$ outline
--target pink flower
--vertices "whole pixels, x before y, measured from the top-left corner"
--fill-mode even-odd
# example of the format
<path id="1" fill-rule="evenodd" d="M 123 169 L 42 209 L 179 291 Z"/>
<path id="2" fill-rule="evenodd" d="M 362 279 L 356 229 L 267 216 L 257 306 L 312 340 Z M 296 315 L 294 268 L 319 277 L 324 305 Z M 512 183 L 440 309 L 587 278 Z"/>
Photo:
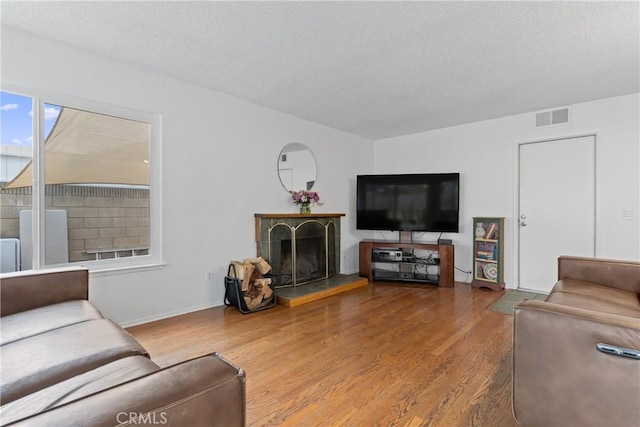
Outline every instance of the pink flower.
<path id="1" fill-rule="evenodd" d="M 316 205 L 321 205 L 320 200 L 319 194 L 316 192 L 305 190 L 301 190 L 296 192 L 290 190 L 294 204 L 299 205 L 307 205 L 311 204 Z"/>

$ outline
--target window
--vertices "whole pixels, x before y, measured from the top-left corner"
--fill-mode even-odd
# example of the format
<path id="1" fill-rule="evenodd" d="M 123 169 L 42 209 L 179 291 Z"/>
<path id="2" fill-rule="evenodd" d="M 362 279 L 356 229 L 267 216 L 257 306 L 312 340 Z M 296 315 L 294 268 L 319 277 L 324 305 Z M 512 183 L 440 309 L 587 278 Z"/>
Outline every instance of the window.
<path id="1" fill-rule="evenodd" d="M 96 270 L 161 263 L 160 247 L 159 120 L 157 116 L 72 98 L 56 96 L 30 96 L 4 91 L 0 93 L 0 110 L 2 126 L 0 146 L 0 194 L 2 205 L 0 218 L 2 251 L 2 272 L 33 269 L 70 264 L 80 264 Z"/>

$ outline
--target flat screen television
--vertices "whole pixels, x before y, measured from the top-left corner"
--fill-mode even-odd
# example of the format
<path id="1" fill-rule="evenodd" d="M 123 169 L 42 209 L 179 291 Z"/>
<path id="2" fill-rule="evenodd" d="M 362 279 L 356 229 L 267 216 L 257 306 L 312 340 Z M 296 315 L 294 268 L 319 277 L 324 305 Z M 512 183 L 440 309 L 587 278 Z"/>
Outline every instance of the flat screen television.
<path id="1" fill-rule="evenodd" d="M 439 173 L 437 174 L 403 174 L 381 175 L 357 175 L 357 219 L 356 228 L 365 230 L 415 231 L 422 232 L 459 232 L 459 173 Z"/>

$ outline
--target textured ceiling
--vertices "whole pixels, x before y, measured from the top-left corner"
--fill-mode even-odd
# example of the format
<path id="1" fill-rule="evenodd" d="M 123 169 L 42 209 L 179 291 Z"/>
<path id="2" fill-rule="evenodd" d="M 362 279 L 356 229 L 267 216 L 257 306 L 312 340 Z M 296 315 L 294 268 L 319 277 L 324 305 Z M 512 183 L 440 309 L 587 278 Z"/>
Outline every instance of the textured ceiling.
<path id="1" fill-rule="evenodd" d="M 373 139 L 395 136 L 640 91 L 639 2 L 205 2 L 158 1 L 130 2 L 23 2 L 1 1 L 1 23 L 120 60 L 322 124 Z"/>

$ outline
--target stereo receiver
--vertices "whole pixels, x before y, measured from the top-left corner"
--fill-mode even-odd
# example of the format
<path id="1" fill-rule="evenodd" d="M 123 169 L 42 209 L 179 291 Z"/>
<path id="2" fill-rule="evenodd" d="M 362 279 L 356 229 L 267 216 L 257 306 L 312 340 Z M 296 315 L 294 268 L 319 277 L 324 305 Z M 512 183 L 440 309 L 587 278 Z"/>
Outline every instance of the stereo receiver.
<path id="1" fill-rule="evenodd" d="M 374 248 L 372 252 L 372 261 L 403 261 L 403 252 L 398 249 L 384 249 Z"/>

